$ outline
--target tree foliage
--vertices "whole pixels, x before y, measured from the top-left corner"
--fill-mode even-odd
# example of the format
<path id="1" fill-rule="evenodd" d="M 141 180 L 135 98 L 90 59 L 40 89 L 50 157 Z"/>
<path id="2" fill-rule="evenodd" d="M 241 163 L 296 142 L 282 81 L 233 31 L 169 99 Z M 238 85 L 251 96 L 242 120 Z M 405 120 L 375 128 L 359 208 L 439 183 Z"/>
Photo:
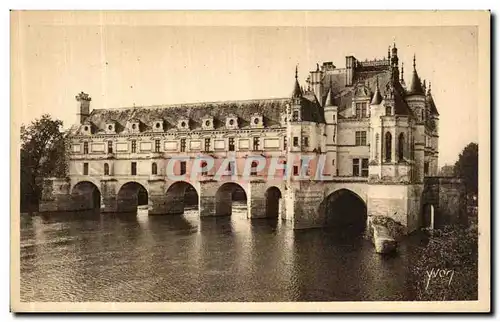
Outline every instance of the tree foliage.
<path id="1" fill-rule="evenodd" d="M 459 157 L 458 161 L 455 164 L 454 169 L 455 175 L 460 177 L 464 180 L 468 194 L 477 194 L 478 190 L 478 143 L 469 143 L 463 150 Z"/>
<path id="2" fill-rule="evenodd" d="M 21 209 L 25 209 L 37 206 L 41 195 L 43 178 L 50 177 L 64 177 L 67 173 L 67 161 L 68 141 L 64 132 L 59 131 L 63 121 L 57 120 L 53 120 L 50 115 L 44 115 L 39 119 L 37 119 L 27 126 L 21 125 L 21 181 Z"/>

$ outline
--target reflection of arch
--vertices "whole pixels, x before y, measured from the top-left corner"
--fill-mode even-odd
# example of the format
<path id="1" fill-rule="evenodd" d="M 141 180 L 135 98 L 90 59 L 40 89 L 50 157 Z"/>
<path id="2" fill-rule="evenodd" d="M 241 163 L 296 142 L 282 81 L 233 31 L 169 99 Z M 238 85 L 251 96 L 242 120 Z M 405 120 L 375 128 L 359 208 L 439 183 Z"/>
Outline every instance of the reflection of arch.
<path id="1" fill-rule="evenodd" d="M 100 209 L 101 194 L 98 187 L 94 183 L 87 181 L 83 181 L 77 183 L 72 189 L 71 193 L 74 204 L 79 206 L 80 209 Z"/>
<path id="2" fill-rule="evenodd" d="M 273 186 L 267 189 L 265 193 L 266 207 L 266 217 L 277 217 L 279 216 L 281 200 L 282 196 L 281 192 L 277 187 Z"/>
<path id="3" fill-rule="evenodd" d="M 363 233 L 366 227 L 367 213 L 366 204 L 360 196 L 348 189 L 339 189 L 326 197 L 320 205 L 319 212 L 320 214 L 325 220 L 326 225 L 342 232 L 346 232 L 358 234 Z"/>
<path id="4" fill-rule="evenodd" d="M 398 161 L 402 161 L 404 158 L 404 134 L 402 133 L 400 133 L 398 140 Z"/>
<path id="5" fill-rule="evenodd" d="M 422 224 L 422 228 L 428 228 L 433 229 L 436 227 L 435 216 L 435 209 L 434 205 L 430 204 L 424 204 L 423 207 Z"/>
<path id="6" fill-rule="evenodd" d="M 194 209 L 198 209 L 198 194 L 194 186 L 187 182 L 183 181 L 178 181 L 169 186 L 166 192 L 167 200 L 167 213 L 172 214 L 182 214 L 186 208 Z"/>
<path id="7" fill-rule="evenodd" d="M 227 182 L 220 186 L 216 193 L 215 197 L 216 201 L 216 216 L 228 216 L 232 214 L 233 201 L 237 202 L 241 205 L 246 204 L 247 200 L 247 196 L 245 190 L 239 184 L 231 182 Z"/>
<path id="8" fill-rule="evenodd" d="M 137 182 L 128 182 L 123 185 L 118 192 L 117 197 L 117 203 L 118 211 L 123 211 L 129 212 L 136 211 L 138 206 L 148 205 L 148 198 L 149 200 L 148 192 L 144 186 Z"/>
<path id="9" fill-rule="evenodd" d="M 385 137 L 385 158 L 386 162 L 390 162 L 392 158 L 391 153 L 392 155 L 392 136 L 390 132 L 386 132 Z"/>

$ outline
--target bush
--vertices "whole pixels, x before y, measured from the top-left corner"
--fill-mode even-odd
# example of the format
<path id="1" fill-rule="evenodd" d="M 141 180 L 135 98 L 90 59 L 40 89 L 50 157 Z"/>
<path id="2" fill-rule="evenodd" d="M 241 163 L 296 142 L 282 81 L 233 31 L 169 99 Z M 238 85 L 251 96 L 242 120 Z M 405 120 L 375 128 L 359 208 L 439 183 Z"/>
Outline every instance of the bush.
<path id="1" fill-rule="evenodd" d="M 447 226 L 440 230 L 436 230 L 432 231 L 427 245 L 417 249 L 416 260 L 415 265 L 412 265 L 411 271 L 416 282 L 416 300 L 430 301 L 443 300 L 477 300 L 478 296 L 478 235 L 477 224 L 473 223 L 468 227 L 456 225 Z"/>

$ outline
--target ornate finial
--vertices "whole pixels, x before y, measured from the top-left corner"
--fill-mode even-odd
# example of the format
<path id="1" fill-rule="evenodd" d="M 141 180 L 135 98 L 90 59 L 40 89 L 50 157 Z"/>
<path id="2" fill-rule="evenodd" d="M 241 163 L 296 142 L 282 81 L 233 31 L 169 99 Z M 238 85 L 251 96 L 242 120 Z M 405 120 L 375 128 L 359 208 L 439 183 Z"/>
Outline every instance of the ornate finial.
<path id="1" fill-rule="evenodd" d="M 298 65 L 296 65 L 295 75 L 295 79 L 298 79 Z"/>
<path id="2" fill-rule="evenodd" d="M 83 91 L 81 92 L 77 95 L 75 97 L 76 100 L 79 101 L 91 101 L 91 96 L 90 98 L 89 94 L 85 93 Z"/>
<path id="3" fill-rule="evenodd" d="M 431 82 L 429 81 L 428 89 L 428 93 L 431 93 Z"/>
<path id="4" fill-rule="evenodd" d="M 414 53 L 413 60 L 413 69 L 416 70 L 416 56 Z"/>
<path id="5" fill-rule="evenodd" d="M 317 70 L 315 71 L 319 71 L 320 70 L 319 65 L 319 63 L 316 63 L 317 67 Z"/>
<path id="6" fill-rule="evenodd" d="M 387 59 L 390 60 L 391 54 L 390 55 L 391 51 L 391 46 L 388 47 L 388 52 Z"/>
<path id="7" fill-rule="evenodd" d="M 393 42 L 393 48 L 396 48 L 395 39 Z"/>
<path id="8" fill-rule="evenodd" d="M 401 71 L 401 81 L 404 81 L 404 62 L 402 62 Z"/>
<path id="9" fill-rule="evenodd" d="M 422 85 L 423 87 L 424 95 L 426 92 L 426 81 L 424 78 L 423 83 Z"/>

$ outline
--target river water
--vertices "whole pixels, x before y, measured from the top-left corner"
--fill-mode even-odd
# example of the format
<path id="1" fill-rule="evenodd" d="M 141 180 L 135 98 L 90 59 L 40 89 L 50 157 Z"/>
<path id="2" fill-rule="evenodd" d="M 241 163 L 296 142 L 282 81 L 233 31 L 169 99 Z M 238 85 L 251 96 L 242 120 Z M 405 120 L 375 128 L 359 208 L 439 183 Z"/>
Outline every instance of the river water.
<path id="1" fill-rule="evenodd" d="M 280 301 L 327 301 L 410 300 L 414 298 L 409 270 L 416 243 L 410 239 L 402 243 L 398 255 L 389 257 L 376 254 L 371 243 L 361 238 L 340 239 L 330 231 L 319 229 L 294 231 L 276 219 L 246 219 L 246 210 L 236 207 L 231 217 L 199 218 L 196 211 L 187 211 L 184 215 L 170 216 L 144 216 L 133 214 L 103 214 L 88 212 L 60 214 L 21 215 L 21 301 Z"/>

